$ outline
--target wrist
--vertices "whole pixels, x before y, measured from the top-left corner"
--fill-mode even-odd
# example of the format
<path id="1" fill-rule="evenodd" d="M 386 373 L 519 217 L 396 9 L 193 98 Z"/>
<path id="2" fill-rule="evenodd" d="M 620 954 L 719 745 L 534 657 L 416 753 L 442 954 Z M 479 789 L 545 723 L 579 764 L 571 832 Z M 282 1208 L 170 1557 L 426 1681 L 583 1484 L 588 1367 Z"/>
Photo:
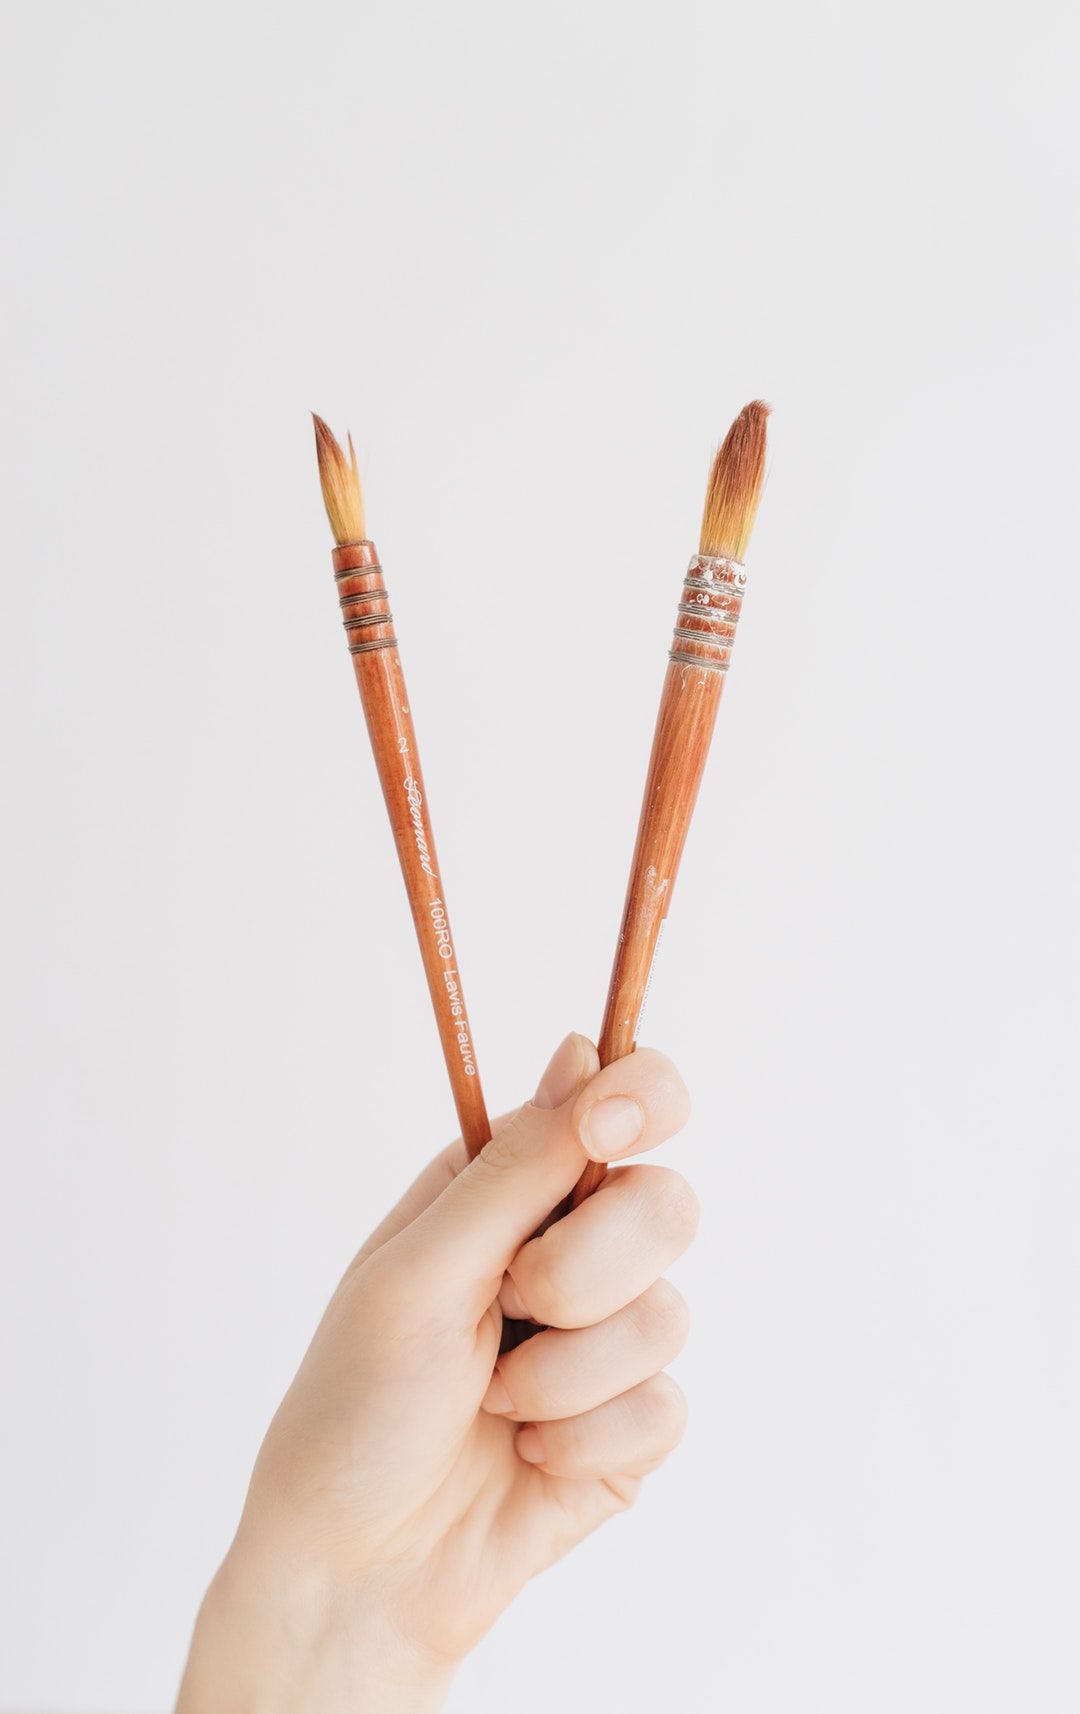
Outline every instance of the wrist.
<path id="1" fill-rule="evenodd" d="M 175 1714 L 303 1714 L 439 1714 L 453 1675 L 452 1663 L 428 1659 L 409 1646 L 375 1607 L 282 1563 L 260 1564 L 239 1553 L 235 1544 L 214 1579 L 200 1609 Z"/>

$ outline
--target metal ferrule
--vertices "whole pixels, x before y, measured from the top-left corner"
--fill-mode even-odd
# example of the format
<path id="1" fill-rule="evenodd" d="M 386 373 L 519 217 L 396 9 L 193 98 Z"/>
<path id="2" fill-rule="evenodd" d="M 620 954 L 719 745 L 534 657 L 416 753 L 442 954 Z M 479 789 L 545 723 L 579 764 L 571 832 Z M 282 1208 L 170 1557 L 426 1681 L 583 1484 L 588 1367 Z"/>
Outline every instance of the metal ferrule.
<path id="1" fill-rule="evenodd" d="M 716 673 L 726 673 L 747 580 L 744 565 L 735 559 L 697 554 L 691 558 L 685 578 L 669 659 L 682 665 Z"/>
<path id="2" fill-rule="evenodd" d="M 334 553 L 335 577 L 350 654 L 356 655 L 397 646 L 382 573 L 373 544 L 364 542 L 340 547 Z"/>

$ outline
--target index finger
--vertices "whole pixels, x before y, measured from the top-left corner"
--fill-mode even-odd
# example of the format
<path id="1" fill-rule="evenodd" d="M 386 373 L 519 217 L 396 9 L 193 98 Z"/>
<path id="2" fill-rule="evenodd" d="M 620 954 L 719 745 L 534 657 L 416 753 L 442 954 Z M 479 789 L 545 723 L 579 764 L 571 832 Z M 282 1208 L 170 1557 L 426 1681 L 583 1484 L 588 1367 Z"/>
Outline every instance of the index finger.
<path id="1" fill-rule="evenodd" d="M 351 1262 L 347 1272 L 351 1272 L 423 1213 L 443 1192 L 468 1164 L 469 1158 L 463 1138 L 458 1137 L 427 1164 L 396 1204 L 373 1231 Z M 497 1134 L 515 1115 L 517 1109 L 512 1109 L 491 1120 L 492 1135 Z"/>

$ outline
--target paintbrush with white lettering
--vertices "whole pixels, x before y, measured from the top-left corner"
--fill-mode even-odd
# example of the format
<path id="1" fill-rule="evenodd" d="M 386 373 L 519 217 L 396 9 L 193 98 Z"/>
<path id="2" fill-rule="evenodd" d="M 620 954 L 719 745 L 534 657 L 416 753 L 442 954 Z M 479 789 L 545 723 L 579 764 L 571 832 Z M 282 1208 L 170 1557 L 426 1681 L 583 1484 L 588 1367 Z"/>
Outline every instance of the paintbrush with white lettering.
<path id="1" fill-rule="evenodd" d="M 746 586 L 742 556 L 750 537 L 763 483 L 768 407 L 756 400 L 742 410 L 715 456 L 707 492 L 699 544 L 684 579 L 654 737 L 627 894 L 598 1047 L 601 1066 L 633 1052 L 661 930 L 665 922 L 708 753 Z M 600 1184 L 607 1169 L 600 1163 L 589 1164 L 572 1195 L 576 1206 Z"/>
<path id="2" fill-rule="evenodd" d="M 336 544 L 332 558 L 345 631 L 416 931 L 452 1091 L 468 1154 L 473 1158 L 491 1137 L 437 858 L 411 714 L 381 567 L 374 544 L 366 538 L 361 488 L 351 436 L 347 456 L 326 424 L 314 415 L 319 472 L 323 497 Z"/>

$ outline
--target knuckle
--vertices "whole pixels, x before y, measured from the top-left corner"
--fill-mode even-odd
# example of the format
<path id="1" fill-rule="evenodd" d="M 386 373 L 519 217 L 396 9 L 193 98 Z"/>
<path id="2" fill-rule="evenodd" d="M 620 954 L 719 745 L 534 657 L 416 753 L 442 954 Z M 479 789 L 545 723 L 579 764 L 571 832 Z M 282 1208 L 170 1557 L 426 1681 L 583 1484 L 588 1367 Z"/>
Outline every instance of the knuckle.
<path id="1" fill-rule="evenodd" d="M 680 1292 L 667 1280 L 662 1279 L 655 1282 L 632 1306 L 632 1315 L 637 1335 L 648 1344 L 658 1346 L 674 1354 L 681 1349 L 688 1335 L 690 1320 L 688 1307 Z"/>
<path id="2" fill-rule="evenodd" d="M 604 1485 L 611 1495 L 617 1511 L 625 1512 L 633 1507 L 641 1491 L 642 1483 L 640 1477 L 615 1475 L 603 1477 Z"/>
<path id="3" fill-rule="evenodd" d="M 360 1268 L 346 1276 L 337 1296 L 351 1304 L 351 1313 L 366 1323 L 372 1321 L 381 1326 L 392 1324 L 396 1327 L 412 1321 L 415 1311 L 414 1294 L 410 1288 L 412 1284 L 408 1270 L 397 1266 L 397 1254 L 392 1242 L 368 1257 Z"/>
<path id="4" fill-rule="evenodd" d="M 695 1193 L 682 1175 L 669 1168 L 655 1168 L 662 1175 L 655 1183 L 653 1191 L 653 1218 L 658 1229 L 664 1238 L 678 1247 L 678 1254 L 690 1244 L 697 1231 L 700 1215 L 700 1205 Z"/>
<path id="5" fill-rule="evenodd" d="M 433 1315 L 419 1281 L 409 1269 L 398 1266 L 392 1243 L 368 1258 L 361 1267 L 346 1276 L 328 1307 L 320 1331 L 345 1340 L 351 1350 L 361 1329 L 367 1351 L 374 1365 L 411 1363 L 424 1344 L 442 1336 L 445 1326 Z"/>
<path id="6" fill-rule="evenodd" d="M 566 1416 L 567 1402 L 561 1389 L 546 1376 L 535 1369 L 527 1372 L 517 1384 L 523 1401 L 518 1408 L 531 1418 L 540 1421 L 562 1421 Z M 512 1392 L 512 1398 L 519 1396 Z"/>
<path id="7" fill-rule="evenodd" d="M 580 1470 L 595 1467 L 605 1461 L 600 1454 L 604 1438 L 598 1434 L 591 1412 L 560 1420 L 553 1437 L 558 1445 L 564 1466 Z"/>
<path id="8" fill-rule="evenodd" d="M 658 1441 L 667 1452 L 676 1446 L 684 1434 L 688 1418 L 688 1407 L 685 1395 L 679 1385 L 667 1373 L 659 1373 L 647 1385 L 649 1407 L 656 1430 Z"/>
<path id="9" fill-rule="evenodd" d="M 503 1377 L 514 1406 L 514 1414 L 529 1420 L 544 1421 L 558 1421 L 565 1415 L 563 1391 L 559 1384 L 558 1365 L 551 1362 L 549 1353 L 533 1338 L 526 1341 L 500 1360 Z"/>
<path id="10" fill-rule="evenodd" d="M 549 1327 L 566 1328 L 574 1325 L 572 1307 L 565 1286 L 565 1278 L 555 1246 L 547 1241 L 549 1234 L 534 1240 L 511 1266 L 510 1273 L 524 1301 L 535 1319 Z"/>
<path id="11" fill-rule="evenodd" d="M 637 1050 L 638 1061 L 645 1061 L 650 1078 L 669 1104 L 675 1129 L 681 1128 L 686 1122 L 690 1113 L 690 1096 L 682 1076 L 670 1058 L 659 1050 L 646 1048 Z"/>
<path id="12" fill-rule="evenodd" d="M 506 1168 L 516 1165 L 529 1150 L 530 1142 L 529 1107 L 522 1107 L 495 1133 L 468 1170 L 478 1175 L 501 1174 Z"/>

